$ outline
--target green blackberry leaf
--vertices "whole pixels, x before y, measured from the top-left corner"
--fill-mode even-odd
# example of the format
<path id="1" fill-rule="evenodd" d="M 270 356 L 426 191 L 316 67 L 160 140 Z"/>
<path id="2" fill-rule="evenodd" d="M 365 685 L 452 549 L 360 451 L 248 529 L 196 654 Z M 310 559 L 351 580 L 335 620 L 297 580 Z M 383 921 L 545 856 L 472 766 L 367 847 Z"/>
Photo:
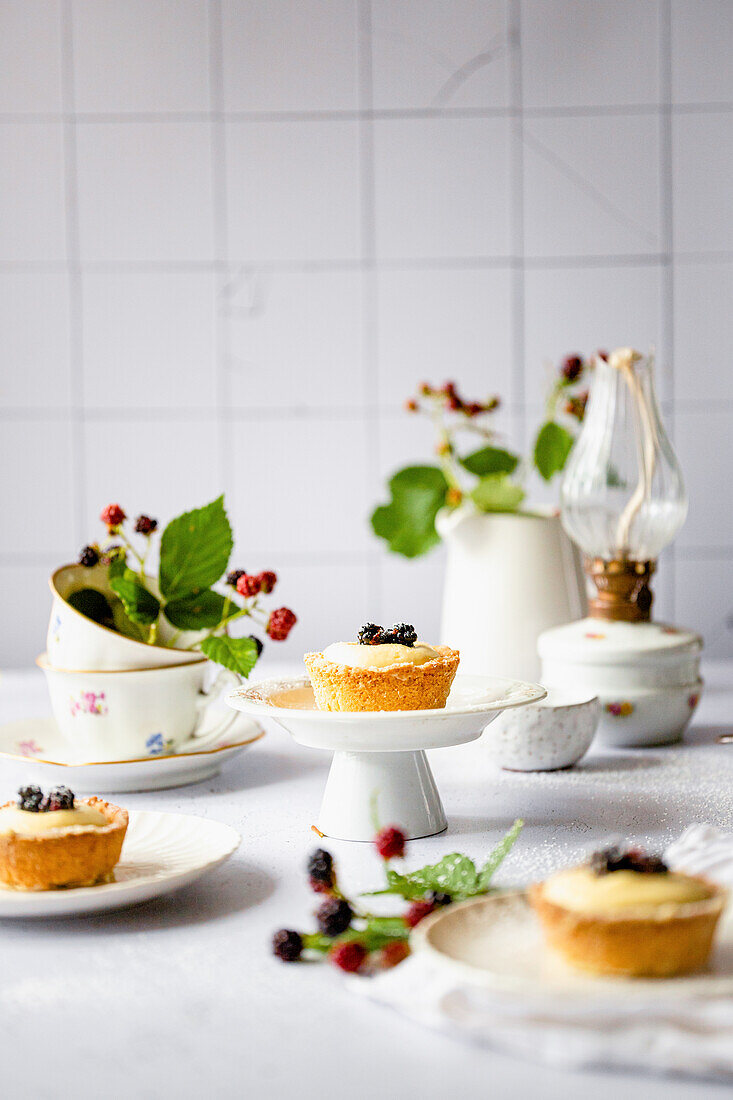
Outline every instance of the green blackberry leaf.
<path id="1" fill-rule="evenodd" d="M 462 466 L 471 473 L 480 477 L 495 474 L 512 474 L 519 463 L 519 457 L 506 450 L 490 446 L 486 446 L 474 452 L 459 460 Z"/>
<path id="2" fill-rule="evenodd" d="M 436 466 L 411 466 L 398 471 L 389 481 L 391 500 L 389 504 L 377 507 L 371 517 L 371 524 L 375 534 L 387 541 L 391 550 L 409 558 L 418 557 L 439 543 L 440 539 L 435 527 L 436 514 L 444 504 L 449 487 L 443 472 Z"/>
<path id="3" fill-rule="evenodd" d="M 134 623 L 150 625 L 157 619 L 160 609 L 160 602 L 136 578 L 128 576 L 126 571 L 125 575 L 110 577 L 110 586 L 121 601 L 128 617 Z"/>
<path id="4" fill-rule="evenodd" d="M 224 507 L 224 497 L 220 496 L 208 505 L 183 514 L 170 522 L 163 532 L 160 550 L 159 584 L 161 592 L 169 602 L 184 596 L 196 595 L 208 589 L 221 578 L 227 567 L 233 544 L 232 530 Z"/>
<path id="5" fill-rule="evenodd" d="M 471 494 L 473 500 L 479 510 L 486 512 L 515 512 L 525 497 L 524 489 L 512 482 L 506 474 L 491 474 L 481 478 Z"/>
<path id="6" fill-rule="evenodd" d="M 210 589 L 208 589 L 197 594 L 179 598 L 166 604 L 164 611 L 167 618 L 175 628 L 183 630 L 197 630 L 214 628 L 221 623 L 228 605 L 227 618 L 239 611 L 238 605 Z"/>
<path id="7" fill-rule="evenodd" d="M 224 635 L 205 638 L 201 644 L 201 651 L 213 661 L 238 674 L 243 677 L 247 678 L 257 662 L 258 652 L 255 641 L 248 637 L 234 638 Z"/>
<path id="8" fill-rule="evenodd" d="M 534 463 L 542 477 L 547 481 L 564 468 L 574 442 L 574 436 L 565 428 L 559 424 L 550 420 L 541 427 L 536 438 L 534 450 Z"/>
<path id="9" fill-rule="evenodd" d="M 523 827 L 524 823 L 521 819 L 517 819 L 506 834 L 493 850 L 480 872 L 478 883 L 480 893 L 488 890 L 494 874 L 513 847 Z"/>

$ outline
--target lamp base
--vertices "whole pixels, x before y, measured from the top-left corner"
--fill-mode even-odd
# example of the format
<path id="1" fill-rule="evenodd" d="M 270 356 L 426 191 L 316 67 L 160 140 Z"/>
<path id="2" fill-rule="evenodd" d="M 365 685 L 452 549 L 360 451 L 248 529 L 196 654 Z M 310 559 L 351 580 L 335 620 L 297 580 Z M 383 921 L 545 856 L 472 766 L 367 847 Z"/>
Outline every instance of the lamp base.
<path id="1" fill-rule="evenodd" d="M 649 583 L 656 566 L 655 561 L 634 561 L 627 559 L 608 559 L 586 557 L 584 561 L 585 572 L 595 585 L 596 593 L 588 602 L 591 618 L 629 622 L 646 622 L 650 621 L 653 596 Z"/>

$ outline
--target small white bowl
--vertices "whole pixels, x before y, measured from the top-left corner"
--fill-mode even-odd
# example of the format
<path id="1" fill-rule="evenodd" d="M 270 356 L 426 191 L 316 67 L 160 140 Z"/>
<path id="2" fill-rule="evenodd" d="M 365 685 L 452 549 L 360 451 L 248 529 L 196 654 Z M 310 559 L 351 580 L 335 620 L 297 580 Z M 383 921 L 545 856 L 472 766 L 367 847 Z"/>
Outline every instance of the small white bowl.
<path id="1" fill-rule="evenodd" d="M 484 733 L 484 741 L 494 762 L 503 769 L 518 771 L 545 771 L 566 768 L 575 764 L 584 756 L 591 744 L 599 722 L 600 706 L 598 698 L 558 690 L 551 691 L 545 699 L 521 708 L 501 713 Z"/>

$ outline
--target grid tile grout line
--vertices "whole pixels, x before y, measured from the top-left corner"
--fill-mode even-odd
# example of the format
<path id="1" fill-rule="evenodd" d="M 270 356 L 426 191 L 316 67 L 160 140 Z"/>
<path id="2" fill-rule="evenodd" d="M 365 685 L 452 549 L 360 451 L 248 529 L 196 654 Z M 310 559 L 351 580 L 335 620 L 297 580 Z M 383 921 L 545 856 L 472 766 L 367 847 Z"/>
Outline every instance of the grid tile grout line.
<path id="1" fill-rule="evenodd" d="M 406 119 L 465 118 L 505 118 L 521 116 L 531 118 L 615 117 L 656 114 L 668 111 L 674 115 L 733 113 L 733 101 L 722 101 L 710 103 L 641 103 L 637 104 L 536 107 L 427 107 L 367 109 L 363 110 L 251 111 L 221 110 L 193 111 L 59 112 L 0 112 L 0 125 L 57 123 L 70 120 L 80 125 L 89 124 L 168 123 L 226 121 L 249 122 L 308 122 Z"/>
<path id="2" fill-rule="evenodd" d="M 216 256 L 215 273 L 229 268 L 229 232 L 227 202 L 227 186 L 226 131 L 224 121 L 221 117 L 224 97 L 223 78 L 223 53 L 221 0 L 209 0 L 207 9 L 209 41 L 209 88 L 214 117 L 211 122 L 211 158 L 214 247 Z M 223 277 L 215 280 L 215 365 L 219 476 L 222 487 L 226 481 L 226 471 L 234 469 L 232 449 L 232 430 L 223 414 L 230 397 L 228 366 L 228 323 L 222 307 Z"/>
<path id="3" fill-rule="evenodd" d="M 376 213 L 374 119 L 363 114 L 359 121 L 359 173 L 360 189 L 362 300 L 362 403 L 366 420 L 377 420 L 380 400 L 379 326 L 380 322 L 378 301 L 376 263 Z M 373 102 L 372 13 L 371 0 L 358 0 L 356 13 L 358 48 L 359 104 L 371 114 Z M 368 502 L 373 484 L 377 484 L 381 461 L 380 433 L 377 422 L 371 433 L 372 445 L 367 447 L 365 467 L 366 497 Z M 383 554 L 373 550 L 368 568 L 368 584 L 371 606 L 375 610 L 381 606 L 383 587 Z M 375 415 L 371 413 L 368 399 L 370 392 L 374 394 Z"/>
<path id="4" fill-rule="evenodd" d="M 671 109 L 672 87 L 671 0 L 661 0 L 659 12 L 660 24 L 660 96 L 663 105 L 660 114 L 659 168 L 660 176 L 661 232 L 666 258 L 661 270 L 662 288 L 661 314 L 665 345 L 665 368 L 668 376 L 670 407 L 668 415 L 673 440 L 675 435 L 675 399 L 676 393 L 675 374 L 674 319 L 674 265 L 673 261 L 674 241 L 673 203 L 672 132 Z M 673 543 L 666 563 L 670 574 L 669 584 L 671 617 L 676 618 L 676 580 L 678 547 Z"/>
<path id="5" fill-rule="evenodd" d="M 86 484 L 84 454 L 85 447 L 83 315 L 83 286 L 80 249 L 78 166 L 76 132 L 74 117 L 75 98 L 74 77 L 74 33 L 71 0 L 62 0 L 59 16 L 61 20 L 61 95 L 67 110 L 63 127 L 66 252 L 66 269 L 69 294 L 71 399 L 69 412 L 73 466 L 72 487 L 76 536 L 80 546 L 84 541 L 84 529 L 87 488 Z"/>
<path id="6" fill-rule="evenodd" d="M 524 156 L 521 19 L 520 0 L 506 0 L 507 32 L 509 51 L 510 94 L 512 105 L 517 112 L 512 122 L 511 139 L 511 162 L 510 173 L 511 187 L 512 249 L 517 260 L 512 269 L 512 356 L 513 362 L 511 400 L 514 405 L 525 402 L 525 292 L 524 205 Z M 526 416 L 523 420 L 523 436 L 526 432 Z"/>

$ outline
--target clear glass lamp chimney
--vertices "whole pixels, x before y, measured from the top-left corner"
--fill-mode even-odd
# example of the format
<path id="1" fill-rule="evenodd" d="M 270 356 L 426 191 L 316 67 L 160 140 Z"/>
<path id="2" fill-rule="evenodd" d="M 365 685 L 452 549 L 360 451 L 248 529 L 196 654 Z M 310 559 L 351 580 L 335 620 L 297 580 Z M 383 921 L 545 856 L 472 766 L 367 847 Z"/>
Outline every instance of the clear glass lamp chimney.
<path id="1" fill-rule="evenodd" d="M 606 360 L 596 357 L 590 397 L 580 434 L 574 446 L 563 479 L 561 491 L 561 518 L 568 535 L 590 558 L 641 562 L 655 560 L 662 549 L 672 541 L 686 519 L 688 504 L 681 469 L 663 425 L 654 386 L 652 357 L 645 357 L 629 349 L 617 349 Z"/>

